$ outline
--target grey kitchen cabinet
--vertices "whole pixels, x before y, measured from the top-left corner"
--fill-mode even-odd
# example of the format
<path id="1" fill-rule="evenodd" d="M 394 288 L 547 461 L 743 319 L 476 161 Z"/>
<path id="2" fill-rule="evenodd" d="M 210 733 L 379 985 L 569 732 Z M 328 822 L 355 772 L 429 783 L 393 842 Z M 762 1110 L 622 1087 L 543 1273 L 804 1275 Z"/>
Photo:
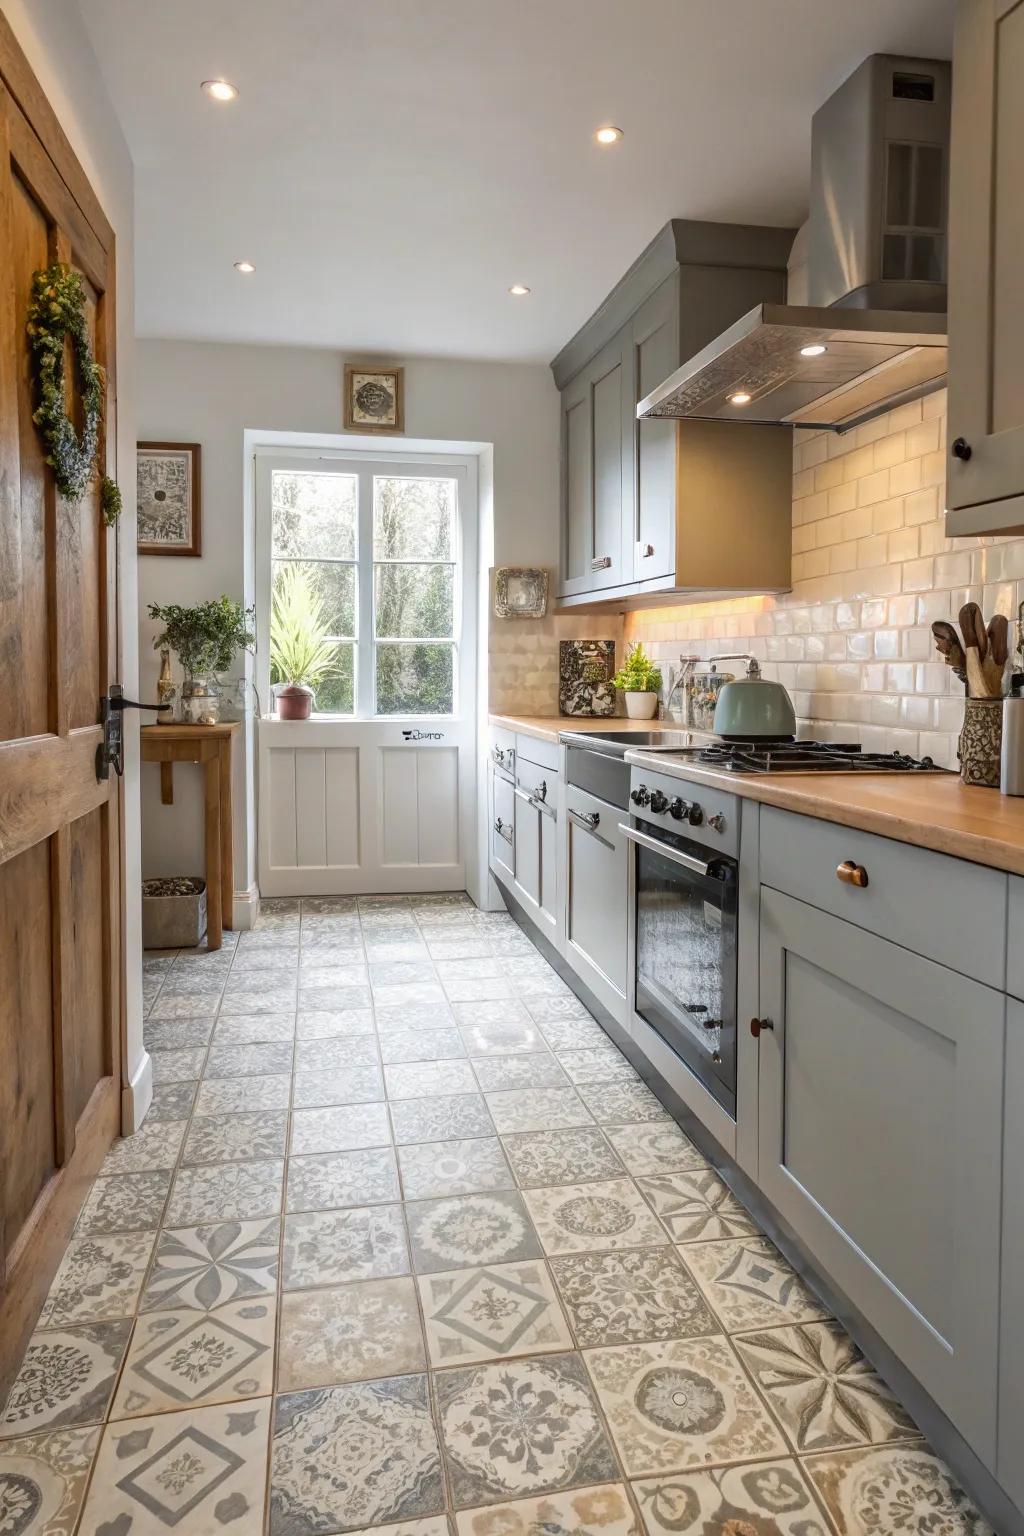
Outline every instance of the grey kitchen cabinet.
<path id="1" fill-rule="evenodd" d="M 670 220 L 593 316 L 551 363 L 562 410 L 561 600 L 570 602 L 674 589 L 779 590 L 789 586 L 792 437 L 789 428 L 741 428 L 733 435 L 728 423 L 636 421 L 636 404 L 682 363 L 758 302 L 784 299 L 792 230 Z M 750 548 L 752 557 L 734 581 L 721 556 Z M 723 428 L 711 442 L 707 428 Z"/>
<path id="2" fill-rule="evenodd" d="M 576 973 L 619 1022 L 626 1023 L 628 892 L 627 840 L 618 827 L 625 814 L 615 807 L 569 783 L 565 789 L 566 882 L 566 956 Z"/>
<path id="3" fill-rule="evenodd" d="M 1024 1165 L 1024 1005 L 1012 998 L 1007 1003 L 1005 1124 L 1003 1166 L 1006 1172 L 1003 1191 L 999 1414 L 997 1478 L 1017 1505 L 1024 1509 L 1024 1329 L 1020 1323 L 1024 1313 L 1024 1182 L 1019 1174 Z"/>
<path id="4" fill-rule="evenodd" d="M 762 886 L 760 943 L 759 1126 L 758 1182 L 769 1200 L 852 1304 L 901 1359 L 988 1467 L 995 1468 L 1004 1053 L 1006 998 L 1001 992 L 770 887 Z"/>
<path id="5" fill-rule="evenodd" d="M 517 766 L 515 798 L 515 893 L 527 914 L 557 945 L 559 941 L 560 913 L 558 892 L 557 847 L 559 812 L 559 777 L 557 772 L 524 759 L 520 753 Z"/>
<path id="6" fill-rule="evenodd" d="M 1024 533 L 1024 233 L 1024 0 L 957 0 L 953 56 L 953 100 L 949 240 L 949 377 L 946 533 L 952 535 Z"/>
<path id="7" fill-rule="evenodd" d="M 628 335 L 614 336 L 563 394 L 563 522 L 562 594 L 570 595 L 619 586 L 627 579 L 624 559 L 623 520 L 631 516 L 633 471 L 631 448 L 634 393 Z"/>
<path id="8" fill-rule="evenodd" d="M 515 862 L 515 781 L 492 763 L 490 775 L 490 862 L 497 872 L 509 881 L 514 880 Z"/>

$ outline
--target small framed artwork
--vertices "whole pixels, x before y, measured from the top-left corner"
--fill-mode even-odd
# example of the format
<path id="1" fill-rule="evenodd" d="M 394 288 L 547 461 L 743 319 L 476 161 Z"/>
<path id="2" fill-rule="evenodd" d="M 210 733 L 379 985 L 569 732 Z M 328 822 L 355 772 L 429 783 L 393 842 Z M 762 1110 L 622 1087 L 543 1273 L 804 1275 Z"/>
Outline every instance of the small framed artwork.
<path id="1" fill-rule="evenodd" d="M 344 372 L 344 430 L 366 432 L 401 433 L 404 429 L 404 371 L 403 367 L 377 368 L 366 365 L 346 364 Z"/>
<path id="2" fill-rule="evenodd" d="M 139 442 L 137 446 L 137 502 L 138 554 L 143 555 L 201 556 L 201 449 L 199 444 L 148 442 Z"/>
<path id="3" fill-rule="evenodd" d="M 495 570 L 494 612 L 497 618 L 543 618 L 546 614 L 548 594 L 548 572 L 543 569 L 506 567 Z"/>

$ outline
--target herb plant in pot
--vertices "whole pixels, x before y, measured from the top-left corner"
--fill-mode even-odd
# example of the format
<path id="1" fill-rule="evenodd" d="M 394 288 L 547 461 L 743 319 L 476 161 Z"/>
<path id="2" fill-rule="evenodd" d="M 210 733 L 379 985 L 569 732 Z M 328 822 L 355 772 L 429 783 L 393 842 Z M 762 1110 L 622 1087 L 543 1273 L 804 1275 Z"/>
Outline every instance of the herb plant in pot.
<path id="1" fill-rule="evenodd" d="M 150 604 L 148 611 L 151 618 L 163 624 L 164 628 L 154 639 L 154 649 L 170 648 L 177 656 L 185 673 L 182 691 L 182 718 L 185 723 L 215 725 L 219 716 L 220 687 L 217 674 L 229 668 L 238 651 L 255 646 L 255 635 L 250 627 L 255 613 L 225 595 L 193 606 Z"/>
<path id="2" fill-rule="evenodd" d="M 275 578 L 272 600 L 270 651 L 271 680 L 275 687 L 278 717 L 283 720 L 307 720 L 312 712 L 318 686 L 337 675 L 339 668 L 339 646 L 330 636 L 324 604 L 301 565 L 288 564 L 281 567 Z"/>
<path id="3" fill-rule="evenodd" d="M 613 685 L 624 693 L 627 717 L 638 719 L 652 719 L 656 716 L 659 693 L 662 686 L 662 673 L 647 655 L 641 643 L 637 642 L 630 648 L 625 662 L 613 679 Z"/>

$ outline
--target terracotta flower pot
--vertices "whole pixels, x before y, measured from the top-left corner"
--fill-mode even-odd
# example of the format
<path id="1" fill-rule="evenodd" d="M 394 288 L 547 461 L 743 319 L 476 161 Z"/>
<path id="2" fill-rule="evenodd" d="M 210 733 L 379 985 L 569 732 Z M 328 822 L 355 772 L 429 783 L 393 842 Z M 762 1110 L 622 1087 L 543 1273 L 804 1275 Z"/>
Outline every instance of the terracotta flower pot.
<path id="1" fill-rule="evenodd" d="M 289 684 L 277 691 L 277 710 L 279 718 L 283 720 L 307 720 L 311 716 L 314 695 L 312 690 L 302 685 Z"/>

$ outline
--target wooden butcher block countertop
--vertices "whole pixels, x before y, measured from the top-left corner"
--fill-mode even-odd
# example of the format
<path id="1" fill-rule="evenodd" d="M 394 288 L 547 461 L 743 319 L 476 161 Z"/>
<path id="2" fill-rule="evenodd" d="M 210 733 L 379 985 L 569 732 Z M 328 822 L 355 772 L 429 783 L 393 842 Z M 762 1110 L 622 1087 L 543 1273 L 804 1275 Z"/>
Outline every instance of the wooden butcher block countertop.
<path id="1" fill-rule="evenodd" d="M 1024 876 L 1024 797 L 1003 797 L 998 790 L 964 786 L 957 775 L 897 773 L 893 774 L 735 774 L 674 761 L 668 753 L 627 752 L 628 763 L 700 783 L 784 809 L 852 827 Z"/>

